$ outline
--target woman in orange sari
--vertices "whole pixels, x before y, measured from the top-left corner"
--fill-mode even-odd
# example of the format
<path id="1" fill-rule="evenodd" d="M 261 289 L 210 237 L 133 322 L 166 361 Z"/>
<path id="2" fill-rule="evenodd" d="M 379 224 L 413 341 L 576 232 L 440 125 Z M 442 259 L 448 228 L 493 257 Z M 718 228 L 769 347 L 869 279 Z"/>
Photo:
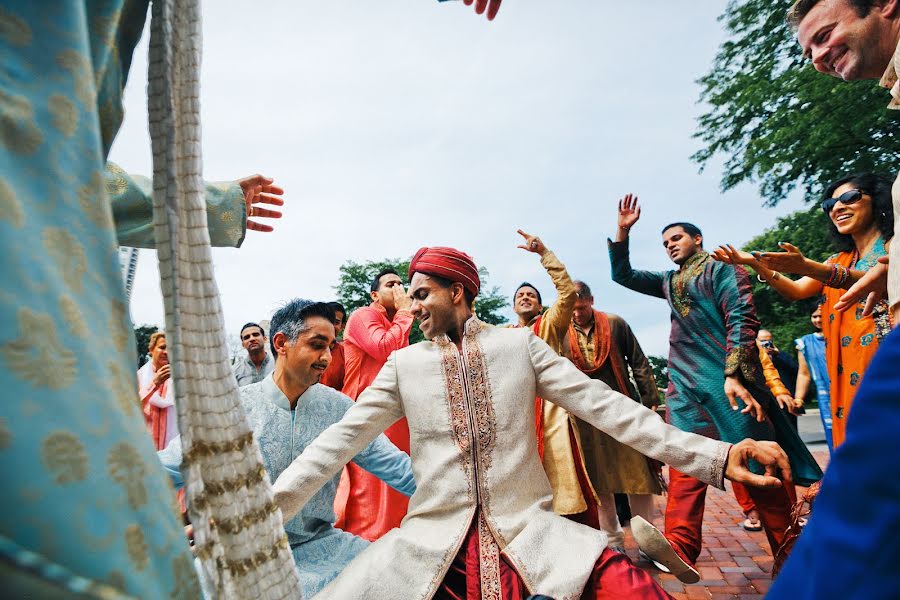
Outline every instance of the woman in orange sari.
<path id="1" fill-rule="evenodd" d="M 888 254 L 894 221 L 889 179 L 876 174 L 866 173 L 843 178 L 828 186 L 822 206 L 829 219 L 833 241 L 839 252 L 822 264 L 804 257 L 799 249 L 786 242 L 778 244 L 784 252 L 741 252 L 730 246 L 721 246 L 712 256 L 725 262 L 749 265 L 756 270 L 760 279 L 790 300 L 800 300 L 824 294 L 823 317 L 823 330 L 826 340 L 826 361 L 831 380 L 831 402 L 834 447 L 840 446 L 845 437 L 847 418 L 856 392 L 865 370 L 883 338 L 889 333 L 892 325 L 887 303 L 883 300 L 870 308 L 861 300 L 854 309 L 840 312 L 833 308 L 846 290 L 876 264 L 879 258 Z M 795 281 L 781 274 L 788 273 L 802 276 Z"/>

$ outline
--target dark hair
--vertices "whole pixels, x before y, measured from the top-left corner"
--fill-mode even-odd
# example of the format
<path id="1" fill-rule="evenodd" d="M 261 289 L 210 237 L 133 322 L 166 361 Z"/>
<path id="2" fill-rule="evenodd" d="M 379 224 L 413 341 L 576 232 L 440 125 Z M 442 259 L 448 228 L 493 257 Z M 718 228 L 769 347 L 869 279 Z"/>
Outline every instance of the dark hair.
<path id="1" fill-rule="evenodd" d="M 380 285 L 380 280 L 383 276 L 391 274 L 399 276 L 399 275 L 395 269 L 389 267 L 381 270 L 375 275 L 371 282 L 370 289 L 371 292 L 375 292 L 379 289 Z"/>
<path id="2" fill-rule="evenodd" d="M 584 282 L 580 280 L 576 280 L 572 283 L 574 283 L 577 298 L 584 300 L 593 298 L 592 292 L 590 287 Z"/>
<path id="3" fill-rule="evenodd" d="M 528 282 L 522 282 L 516 289 L 513 296 L 514 299 L 519 290 L 524 287 L 528 287 L 534 290 L 537 296 L 538 301 L 542 306 L 542 297 L 539 291 L 535 286 Z"/>
<path id="4" fill-rule="evenodd" d="M 242 336 L 244 330 L 245 330 L 250 327 L 254 327 L 258 328 L 263 336 L 265 336 L 265 332 L 263 328 L 257 323 L 253 322 L 248 322 L 242 326 L 239 336 Z"/>
<path id="5" fill-rule="evenodd" d="M 462 286 L 461 282 L 455 282 L 449 279 L 429 274 L 428 277 L 430 278 L 443 288 L 447 289 L 454 283 L 460 283 Z M 463 286 L 464 292 L 464 297 L 467 303 L 471 306 L 474 302 L 476 296 L 470 290 Z"/>
<path id="6" fill-rule="evenodd" d="M 702 236 L 702 232 L 696 225 L 686 222 L 676 222 L 665 226 L 660 233 L 664 233 L 668 230 L 675 227 L 682 227 L 685 232 L 691 237 Z"/>
<path id="7" fill-rule="evenodd" d="M 340 302 L 334 301 L 328 303 L 334 312 L 336 318 L 336 313 L 341 313 L 346 317 L 347 312 L 344 306 Z"/>
<path id="8" fill-rule="evenodd" d="M 787 12 L 786 19 L 789 25 L 794 29 L 798 29 L 801 22 L 807 15 L 821 0 L 796 0 Z M 876 0 L 845 0 L 849 5 L 855 9 L 859 17 L 863 18 L 867 16 L 876 3 Z"/>
<path id="9" fill-rule="evenodd" d="M 283 333 L 290 342 L 295 342 L 300 334 L 307 329 L 305 322 L 309 317 L 323 317 L 334 325 L 335 321 L 334 311 L 329 303 L 319 302 L 303 299 L 292 299 L 274 313 L 270 322 L 270 346 L 273 356 L 278 357 L 274 344 L 274 338 L 277 333 Z"/>
<path id="10" fill-rule="evenodd" d="M 874 220 L 881 235 L 885 241 L 890 240 L 894 232 L 894 220 L 891 191 L 891 182 L 887 177 L 874 173 L 861 173 L 848 176 L 838 180 L 829 185 L 825 192 L 825 198 L 831 198 L 838 187 L 845 184 L 850 184 L 872 197 L 872 211 Z M 833 222 L 829 217 L 828 224 L 833 243 L 840 252 L 849 252 L 855 250 L 855 244 L 851 235 L 839 233 Z"/>

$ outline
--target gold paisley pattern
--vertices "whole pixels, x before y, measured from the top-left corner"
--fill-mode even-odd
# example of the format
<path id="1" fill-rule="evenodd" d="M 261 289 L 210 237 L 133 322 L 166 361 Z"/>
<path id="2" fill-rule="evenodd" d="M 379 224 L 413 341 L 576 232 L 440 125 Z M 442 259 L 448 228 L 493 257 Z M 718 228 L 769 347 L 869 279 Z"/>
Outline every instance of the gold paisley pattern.
<path id="1" fill-rule="evenodd" d="M 117 402 L 123 413 L 129 414 L 136 410 L 140 410 L 140 400 L 136 385 L 137 385 L 132 374 L 124 372 L 115 361 L 110 360 L 107 365 L 109 373 L 109 377 L 108 382 L 111 387 Z"/>
<path id="2" fill-rule="evenodd" d="M 129 348 L 129 332 L 126 325 L 127 307 L 121 300 L 113 299 L 110 306 L 108 327 L 113 345 L 115 350 L 121 354 L 126 352 Z"/>
<path id="3" fill-rule="evenodd" d="M 235 219 L 234 215 L 232 211 L 225 211 L 221 214 L 220 218 L 223 223 L 229 223 L 227 224 L 233 223 Z"/>
<path id="4" fill-rule="evenodd" d="M 32 39 L 32 32 L 27 22 L 4 9 L 0 7 L 0 37 L 9 44 L 16 47 L 24 47 L 31 43 Z"/>
<path id="5" fill-rule="evenodd" d="M 23 205 L 18 199 L 14 191 L 5 180 L 0 179 L 0 220 L 4 220 L 16 228 L 22 228 L 25 222 L 25 213 Z"/>
<path id="6" fill-rule="evenodd" d="M 0 417 L 0 450 L 4 450 L 10 446 L 12 442 L 12 433 L 9 428 L 7 420 L 5 417 Z"/>
<path id="7" fill-rule="evenodd" d="M 127 527 L 125 531 L 125 543 L 129 558 L 137 571 L 141 571 L 146 567 L 149 561 L 148 552 L 148 547 L 141 529 L 138 525 L 132 524 Z"/>
<path id="8" fill-rule="evenodd" d="M 76 132 L 78 124 L 78 110 L 74 103 L 63 95 L 55 94 L 48 99 L 48 106 L 54 127 L 67 137 L 71 137 Z"/>
<path id="9" fill-rule="evenodd" d="M 86 260 L 84 248 L 73 235 L 64 229 L 47 227 L 43 232 L 43 244 L 46 251 L 55 262 L 62 278 L 66 285 L 75 292 L 80 292 L 82 288 L 82 280 L 86 270 Z"/>
<path id="10" fill-rule="evenodd" d="M 92 112 L 96 104 L 96 94 L 94 85 L 93 70 L 87 57 L 73 49 L 66 49 L 58 53 L 56 59 L 58 65 L 71 73 L 74 84 L 75 96 L 87 111 Z"/>
<path id="11" fill-rule="evenodd" d="M 107 162 L 105 182 L 106 190 L 108 196 L 117 196 L 123 194 L 128 190 L 129 186 L 126 172 L 116 164 L 111 162 Z"/>
<path id="12" fill-rule="evenodd" d="M 113 228 L 112 214 L 109 206 L 105 199 L 104 195 L 105 185 L 103 175 L 98 171 L 94 171 L 89 182 L 78 189 L 79 204 L 82 210 L 96 226 L 104 230 L 108 230 Z"/>
<path id="13" fill-rule="evenodd" d="M 68 387 L 74 382 L 77 372 L 77 356 L 59 341 L 53 319 L 47 314 L 34 312 L 27 308 L 20 308 L 18 312 L 19 336 L 18 338 L 0 346 L 0 354 L 5 360 L 8 367 L 15 376 L 29 382 L 36 387 L 46 387 L 52 389 L 60 389 Z"/>
<path id="14" fill-rule="evenodd" d="M 88 329 L 83 315 L 80 308 L 73 298 L 67 295 L 62 295 L 59 300 L 61 314 L 68 326 L 69 331 L 72 335 L 83 338 L 88 337 Z"/>
<path id="15" fill-rule="evenodd" d="M 34 120 L 34 109 L 27 97 L 10 95 L 0 90 L 0 140 L 7 149 L 15 154 L 26 155 L 33 155 L 43 142 L 44 136 Z"/>
<path id="16" fill-rule="evenodd" d="M 122 442 L 112 447 L 108 454 L 107 461 L 110 477 L 126 490 L 129 505 L 136 510 L 147 503 L 147 491 L 143 481 L 146 473 L 146 467 L 139 453 L 129 444 Z"/>
<path id="17" fill-rule="evenodd" d="M 85 480 L 89 469 L 88 458 L 84 446 L 75 434 L 67 431 L 58 431 L 49 435 L 42 443 L 42 460 L 45 467 L 50 473 L 57 484 L 67 484 Z"/>

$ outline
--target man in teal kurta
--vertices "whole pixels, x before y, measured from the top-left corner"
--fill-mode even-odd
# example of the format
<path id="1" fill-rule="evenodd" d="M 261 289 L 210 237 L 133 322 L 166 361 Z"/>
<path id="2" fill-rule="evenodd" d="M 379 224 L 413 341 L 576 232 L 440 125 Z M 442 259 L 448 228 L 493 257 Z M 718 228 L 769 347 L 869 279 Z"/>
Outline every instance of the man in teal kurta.
<path id="1" fill-rule="evenodd" d="M 663 246 L 678 269 L 664 272 L 637 271 L 631 267 L 628 246 L 629 232 L 640 216 L 637 200 L 629 195 L 620 202 L 616 241 L 608 243 L 613 280 L 629 289 L 667 300 L 670 306 L 672 324 L 668 367 L 670 381 L 666 394 L 667 421 L 680 429 L 733 443 L 746 439 L 777 441 L 789 455 L 795 481 L 806 486 L 821 478 L 821 470 L 778 407 L 765 386 L 756 343 L 757 322 L 748 274 L 744 269 L 715 261 L 703 250 L 701 230 L 688 223 L 672 224 L 663 229 Z M 684 581 L 696 581 L 699 577 L 693 568 L 701 548 L 706 485 L 671 468 L 669 495 L 666 512 L 666 537 L 678 555 L 675 568 Z M 788 487 L 775 490 L 748 489 L 759 508 L 773 554 L 777 553 L 784 541 L 792 504 Z M 739 411 L 738 399 L 747 406 Z"/>

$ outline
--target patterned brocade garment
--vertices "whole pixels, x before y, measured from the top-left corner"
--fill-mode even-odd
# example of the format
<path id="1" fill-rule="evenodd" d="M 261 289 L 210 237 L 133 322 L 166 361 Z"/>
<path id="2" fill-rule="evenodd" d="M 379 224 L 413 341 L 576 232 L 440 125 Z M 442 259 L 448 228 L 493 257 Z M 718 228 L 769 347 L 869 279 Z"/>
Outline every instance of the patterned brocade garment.
<path id="1" fill-rule="evenodd" d="M 148 4 L 147 0 L 121 0 L 47 3 L 13 0 L 0 7 L 0 123 L 0 250 L 5 258 L 0 270 L 0 463 L 5 480 L 0 525 L 0 554 L 13 569 L 25 559 L 47 567 L 35 571 L 65 592 L 86 591 L 114 597 L 122 591 L 142 598 L 189 598 L 200 593 L 170 486 L 166 482 L 141 416 L 135 374 L 135 345 L 116 253 L 117 243 L 152 248 L 150 203 L 134 181 L 119 170 L 105 171 L 105 159 L 122 119 L 121 97 L 133 50 L 143 30 Z M 225 237 L 235 246 L 243 236 L 243 201 L 232 186 L 219 190 L 221 223 L 231 214 Z M 20 569 L 15 574 L 23 592 L 40 583 Z"/>
<path id="2" fill-rule="evenodd" d="M 865 301 L 860 301 L 854 310 L 841 313 L 830 309 L 846 290 L 825 287 L 824 292 L 826 300 L 823 306 L 823 332 L 825 336 L 826 356 L 830 382 L 830 405 L 832 417 L 832 438 L 835 449 L 845 440 L 847 421 L 856 392 L 870 361 L 876 353 L 881 341 L 891 331 L 891 321 L 887 302 L 880 302 L 870 316 L 862 316 Z M 877 264 L 877 258 L 886 255 L 884 240 L 880 238 L 868 255 L 856 260 L 854 252 L 844 252 L 830 257 L 827 262 L 840 264 L 846 267 L 866 272 Z"/>
<path id="3" fill-rule="evenodd" d="M 746 438 L 776 441 L 788 452 L 795 480 L 803 486 L 821 479 L 821 470 L 770 394 L 763 377 L 755 339 L 759 326 L 755 313 L 749 277 L 745 269 L 714 261 L 707 252 L 700 252 L 688 260 L 678 271 L 654 272 L 632 270 L 628 254 L 628 243 L 610 243 L 609 248 L 614 280 L 633 290 L 667 300 L 672 310 L 669 364 L 669 384 L 666 394 L 667 420 L 678 428 L 733 443 Z M 751 394 L 765 408 L 769 418 L 760 424 L 751 415 L 732 410 L 724 392 L 726 375 L 737 375 Z"/>

